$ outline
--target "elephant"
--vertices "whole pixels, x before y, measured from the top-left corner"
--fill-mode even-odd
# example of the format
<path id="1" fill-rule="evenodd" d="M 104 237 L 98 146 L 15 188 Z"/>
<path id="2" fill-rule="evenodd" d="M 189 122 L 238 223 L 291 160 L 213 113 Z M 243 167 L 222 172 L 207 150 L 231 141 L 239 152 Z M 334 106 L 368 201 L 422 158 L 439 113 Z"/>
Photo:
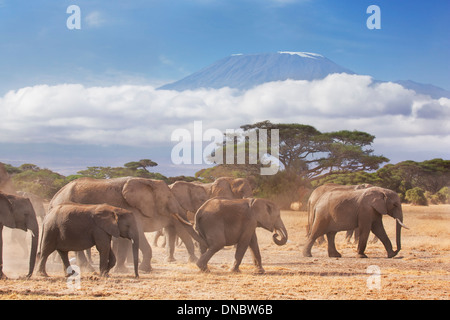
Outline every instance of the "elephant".
<path id="1" fill-rule="evenodd" d="M 7 278 L 3 273 L 3 238 L 2 236 L 3 226 L 10 228 L 20 229 L 24 231 L 30 230 L 32 234 L 31 241 L 31 246 L 29 260 L 29 270 L 27 276 L 28 279 L 32 276 L 36 261 L 36 255 L 38 246 L 39 228 L 35 212 L 29 199 L 18 196 L 0 192 L 0 278 Z"/>
<path id="2" fill-rule="evenodd" d="M 195 213 L 200 207 L 204 203 L 209 199 L 216 197 L 220 197 L 230 199 L 238 199 L 251 197 L 253 194 L 252 188 L 248 179 L 242 178 L 221 177 L 210 183 L 200 183 L 194 182 L 178 181 L 168 186 L 182 207 L 188 212 L 188 217 L 190 221 L 193 221 Z"/>
<path id="3" fill-rule="evenodd" d="M 308 199 L 307 206 L 308 217 L 310 218 L 313 216 L 311 212 L 312 209 L 323 194 L 331 190 L 337 190 L 335 189 L 344 190 L 356 190 L 369 188 L 374 186 L 370 184 L 348 185 L 342 185 L 330 183 L 318 187 L 312 192 Z M 325 242 L 324 236 L 323 235 L 319 237 L 317 239 L 318 244 Z M 312 224 L 309 222 L 308 226 Z M 352 232 L 353 234 L 353 229 Z"/>
<path id="4" fill-rule="evenodd" d="M 387 251 L 388 259 L 396 256 L 401 249 L 401 228 L 406 227 L 403 223 L 403 214 L 399 196 L 393 191 L 388 189 L 377 187 L 372 187 L 364 189 L 360 189 L 338 188 L 331 188 L 323 193 L 309 210 L 307 241 L 303 250 L 304 257 L 311 257 L 311 249 L 316 239 L 325 234 L 327 235 L 328 245 L 328 255 L 331 257 L 341 257 L 341 255 L 336 249 L 334 239 L 337 232 L 359 228 L 359 238 L 357 252 L 357 256 L 361 258 L 367 257 L 364 253 L 369 235 L 371 230 L 381 241 Z M 382 221 L 382 215 L 388 215 L 392 217 L 396 220 L 396 235 L 397 249 L 394 251 L 391 243 L 385 231 Z"/>
<path id="5" fill-rule="evenodd" d="M 61 257 L 66 273 L 70 265 L 68 254 L 69 251 L 80 251 L 90 248 L 95 245 L 100 254 L 100 275 L 107 277 L 110 269 L 115 265 L 116 259 L 111 247 L 111 241 L 112 237 L 122 237 L 132 240 L 134 267 L 135 278 L 139 277 L 138 269 L 139 247 L 139 235 L 136 221 L 132 212 L 124 209 L 104 204 L 94 205 L 72 204 L 61 204 L 53 207 L 46 216 L 43 223 L 41 242 L 39 252 L 40 259 L 38 269 L 39 274 L 43 276 L 48 276 L 45 269 L 47 259 L 50 254 L 56 250 Z"/>
<path id="6" fill-rule="evenodd" d="M 143 255 L 139 270 L 149 273 L 152 269 L 151 264 L 152 251 L 151 247 L 146 238 L 144 232 L 154 232 L 166 227 L 173 228 L 185 244 L 190 257 L 190 261 L 196 261 L 192 237 L 197 241 L 202 241 L 194 230 L 192 225 L 187 219 L 186 212 L 180 205 L 164 181 L 142 178 L 128 177 L 108 179 L 79 178 L 71 182 L 58 191 L 51 201 L 49 207 L 50 209 L 56 205 L 71 202 L 83 204 L 100 204 L 104 203 L 131 211 L 134 215 L 138 226 L 140 249 Z M 119 241 L 116 271 L 126 270 L 125 263 L 129 241 Z"/>
<path id="7" fill-rule="evenodd" d="M 169 186 L 169 187 L 182 207 L 186 210 L 188 220 L 193 224 L 195 214 L 202 204 L 206 202 L 209 199 L 215 197 L 221 197 L 231 199 L 239 199 L 249 197 L 251 197 L 253 193 L 252 188 L 248 179 L 244 178 L 221 177 L 210 183 L 201 183 L 195 182 L 177 181 Z M 173 261 L 175 260 L 173 256 L 176 239 L 176 235 L 175 231 L 165 227 L 166 237 L 168 240 L 168 261 Z M 162 233 L 160 232 L 155 234 L 154 241 L 154 245 L 156 245 L 158 238 Z"/>
<path id="8" fill-rule="evenodd" d="M 198 210 L 195 217 L 195 229 L 206 244 L 200 246 L 202 254 L 197 262 L 197 266 L 203 271 L 209 271 L 207 263 L 215 253 L 227 246 L 236 245 L 235 260 L 232 270 L 234 272 L 239 272 L 239 266 L 246 251 L 249 246 L 253 255 L 255 265 L 259 273 L 265 272 L 262 266 L 260 253 L 255 228 L 261 227 L 269 231 L 274 232 L 273 237 L 273 241 L 280 246 L 286 244 L 288 238 L 288 234 L 280 215 L 280 211 L 274 203 L 265 199 L 248 198 L 244 199 L 228 199 L 217 197 L 207 201 Z"/>

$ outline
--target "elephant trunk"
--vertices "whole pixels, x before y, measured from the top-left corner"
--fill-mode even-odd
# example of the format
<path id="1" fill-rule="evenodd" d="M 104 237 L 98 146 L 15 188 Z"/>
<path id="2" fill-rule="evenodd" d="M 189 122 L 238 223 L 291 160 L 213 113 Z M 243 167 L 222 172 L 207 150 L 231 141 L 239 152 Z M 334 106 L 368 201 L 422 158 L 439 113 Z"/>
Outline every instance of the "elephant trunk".
<path id="1" fill-rule="evenodd" d="M 410 229 L 404 225 L 403 222 L 403 214 L 401 209 L 399 209 L 396 214 L 393 215 L 393 217 L 396 221 L 396 242 L 397 248 L 395 252 L 394 250 L 394 256 L 398 254 L 398 253 L 401 249 L 401 229 L 403 228 Z"/>
<path id="2" fill-rule="evenodd" d="M 137 233 L 135 236 L 131 237 L 132 245 L 133 260 L 135 276 L 137 279 L 139 276 L 138 268 L 139 264 L 139 237 Z"/>
<path id="3" fill-rule="evenodd" d="M 275 224 L 273 238 L 274 243 L 280 246 L 286 244 L 288 239 L 288 234 L 283 222 L 282 223 L 281 217 L 276 225 Z M 280 239 L 277 238 L 280 237 Z"/>
<path id="4" fill-rule="evenodd" d="M 29 223 L 28 228 L 31 232 L 32 233 L 31 240 L 31 245 L 29 263 L 29 271 L 27 277 L 28 279 L 32 276 L 34 269 L 36 261 L 37 251 L 38 247 L 39 229 L 36 217 L 34 215 L 33 217 L 34 219 Z"/>
<path id="5" fill-rule="evenodd" d="M 399 221 L 399 219 L 397 219 L 396 224 L 396 240 L 397 248 L 395 252 L 397 254 L 401 249 L 401 229 L 402 227 Z"/>

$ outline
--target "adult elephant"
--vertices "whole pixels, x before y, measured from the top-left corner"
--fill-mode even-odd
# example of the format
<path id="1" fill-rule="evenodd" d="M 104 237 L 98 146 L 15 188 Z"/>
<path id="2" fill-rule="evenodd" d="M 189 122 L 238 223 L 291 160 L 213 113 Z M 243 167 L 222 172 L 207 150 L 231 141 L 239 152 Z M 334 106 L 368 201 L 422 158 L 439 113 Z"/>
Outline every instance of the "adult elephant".
<path id="1" fill-rule="evenodd" d="M 239 272 L 239 266 L 246 251 L 249 246 L 253 254 L 255 264 L 259 273 L 264 273 L 255 228 L 261 227 L 273 233 L 273 241 L 278 245 L 283 245 L 287 243 L 288 234 L 280 215 L 280 211 L 274 203 L 268 200 L 251 198 L 243 199 L 226 199 L 217 197 L 207 201 L 197 212 L 195 218 L 195 227 L 200 236 L 204 239 L 206 246 L 201 245 L 202 254 L 197 263 L 198 267 L 203 271 L 208 271 L 207 264 L 213 255 L 226 246 L 236 245 L 235 261 L 233 266 L 232 271 Z"/>
<path id="2" fill-rule="evenodd" d="M 326 193 L 332 190 L 339 190 L 350 191 L 370 188 L 374 186 L 370 184 L 348 185 L 342 185 L 331 183 L 329 183 L 324 185 L 317 187 L 311 194 L 308 199 L 307 205 L 308 219 L 309 219 L 308 223 L 308 227 L 312 225 L 312 221 L 310 219 L 314 216 L 312 211 L 316 204 L 319 199 Z M 317 238 L 317 242 L 320 244 L 326 241 L 325 240 L 323 235 Z"/>
<path id="3" fill-rule="evenodd" d="M 3 243 L 2 236 L 3 226 L 20 229 L 24 231 L 30 230 L 32 234 L 30 255 L 29 260 L 29 270 L 27 275 L 28 279 L 32 274 L 34 269 L 38 244 L 39 228 L 35 213 L 32 205 L 29 199 L 0 192 L 0 278 L 4 278 L 3 269 Z"/>
<path id="4" fill-rule="evenodd" d="M 139 234 L 135 218 L 132 212 L 124 209 L 104 204 L 96 205 L 68 204 L 58 205 L 53 207 L 45 218 L 42 229 L 42 236 L 39 256 L 40 256 L 38 271 L 42 276 L 48 276 L 45 270 L 46 261 L 48 257 L 53 251 L 57 250 L 60 255 L 64 265 L 64 269 L 67 273 L 70 265 L 68 257 L 68 251 L 80 251 L 90 248 L 95 245 L 99 252 L 100 258 L 100 276 L 107 276 L 109 271 L 114 265 L 116 260 L 111 248 L 111 237 L 121 237 L 126 238 L 132 241 L 134 268 L 135 276 L 138 277 Z"/>
<path id="5" fill-rule="evenodd" d="M 134 214 L 138 226 L 140 246 L 143 257 L 139 269 L 146 272 L 151 271 L 151 264 L 152 250 L 143 232 L 153 232 L 165 227 L 173 227 L 184 243 L 192 261 L 196 261 L 193 242 L 191 237 L 198 241 L 203 241 L 198 236 L 187 219 L 186 213 L 180 205 L 164 181 L 131 177 L 123 178 L 106 179 L 81 178 L 73 181 L 61 189 L 54 197 L 50 203 L 49 210 L 59 204 L 71 202 L 83 204 L 100 204 L 104 203 L 129 210 Z M 117 260 L 117 270 L 126 270 L 125 265 L 128 242 L 119 241 L 119 250 Z"/>
<path id="6" fill-rule="evenodd" d="M 196 211 L 209 199 L 216 197 L 220 197 L 228 199 L 238 199 L 250 197 L 253 195 L 252 188 L 248 179 L 243 178 L 221 177 L 210 183 L 202 183 L 194 182 L 178 181 L 168 186 L 182 207 L 187 213 L 188 220 L 193 223 Z M 165 231 L 168 244 L 166 247 L 168 251 L 168 261 L 173 261 L 175 260 L 173 256 L 175 247 L 176 238 L 177 234 L 173 227 L 166 227 Z M 155 235 L 154 242 L 156 246 L 157 238 L 162 234 L 159 233 Z"/>
<path id="7" fill-rule="evenodd" d="M 310 211 L 307 239 L 303 252 L 303 256 L 311 257 L 311 249 L 316 239 L 325 234 L 327 235 L 328 245 L 328 255 L 331 257 L 341 257 L 340 253 L 336 250 L 334 238 L 337 231 L 352 230 L 359 227 L 359 238 L 357 251 L 359 257 L 363 258 L 367 257 L 364 253 L 369 235 L 371 230 L 381 241 L 387 252 L 388 258 L 396 256 L 401 249 L 401 227 L 404 227 L 403 222 L 403 215 L 399 196 L 392 190 L 376 187 L 372 187 L 365 189 L 353 189 L 333 188 L 324 192 L 314 204 Z M 385 231 L 382 221 L 382 215 L 388 215 L 396 219 L 396 235 L 397 249 L 394 251 L 391 243 Z"/>
<path id="8" fill-rule="evenodd" d="M 200 207 L 202 205 L 209 199 L 216 197 L 220 197 L 228 199 L 238 199 L 252 197 L 253 191 L 248 179 L 242 178 L 220 177 L 213 182 L 204 184 L 195 182 L 178 181 L 168 186 L 180 204 L 188 213 L 188 217 L 190 221 L 193 221 L 195 214 Z"/>

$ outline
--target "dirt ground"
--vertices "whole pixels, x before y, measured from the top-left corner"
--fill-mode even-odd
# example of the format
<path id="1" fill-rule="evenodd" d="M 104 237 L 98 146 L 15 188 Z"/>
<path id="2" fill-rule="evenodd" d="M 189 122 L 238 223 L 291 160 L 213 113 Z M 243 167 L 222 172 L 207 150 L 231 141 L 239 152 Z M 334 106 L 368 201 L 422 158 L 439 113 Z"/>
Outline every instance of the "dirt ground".
<path id="1" fill-rule="evenodd" d="M 75 283 L 64 277 L 62 267 L 58 262 L 48 261 L 47 268 L 50 278 L 45 278 L 34 275 L 29 281 L 23 278 L 27 271 L 27 261 L 20 247 L 11 243 L 10 231 L 4 231 L 4 272 L 10 279 L 0 281 L 0 299 L 120 299 L 215 300 L 250 299 L 254 300 L 347 299 L 353 300 L 370 299 L 434 299 L 449 300 L 450 293 L 450 205 L 419 207 L 405 205 L 404 210 L 404 222 L 411 229 L 402 231 L 402 251 L 394 259 L 387 259 L 385 250 L 380 242 L 368 245 L 366 252 L 368 259 L 355 258 L 356 245 L 344 241 L 345 232 L 339 233 L 336 238 L 337 247 L 343 258 L 328 258 L 326 251 L 326 244 L 313 246 L 312 258 L 303 258 L 301 251 L 305 240 L 306 212 L 296 211 L 283 211 L 282 216 L 289 233 L 289 242 L 280 248 L 271 241 L 271 233 L 258 229 L 258 236 L 265 274 L 256 274 L 252 261 L 251 252 L 247 252 L 241 267 L 241 274 L 230 273 L 229 269 L 233 261 L 234 249 L 228 248 L 217 253 L 209 263 L 210 273 L 201 273 L 195 264 L 187 263 L 187 255 L 184 245 L 176 249 L 177 262 L 165 263 L 165 249 L 159 247 L 153 248 L 152 272 L 140 275 L 139 279 L 133 278 L 131 264 L 129 274 L 117 274 L 112 272 L 109 278 L 100 278 L 97 273 L 82 272 L 79 283 L 79 289 L 74 288 Z M 385 216 L 384 223 L 395 249 L 395 220 Z"/>

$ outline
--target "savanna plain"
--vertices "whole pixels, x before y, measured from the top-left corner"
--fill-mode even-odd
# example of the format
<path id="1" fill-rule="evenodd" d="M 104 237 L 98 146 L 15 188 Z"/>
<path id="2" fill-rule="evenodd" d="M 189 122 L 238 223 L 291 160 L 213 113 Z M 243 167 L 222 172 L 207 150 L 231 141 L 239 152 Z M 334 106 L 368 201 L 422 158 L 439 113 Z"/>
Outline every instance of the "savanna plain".
<path id="1" fill-rule="evenodd" d="M 129 264 L 129 273 L 123 274 L 111 272 L 108 278 L 99 277 L 98 272 L 81 272 L 79 289 L 70 288 L 58 258 L 47 262 L 48 279 L 34 274 L 30 279 L 25 279 L 28 260 L 20 247 L 11 242 L 10 230 L 4 230 L 4 271 L 9 279 L 0 281 L 0 299 L 40 299 L 79 300 L 90 299 L 217 300 L 250 299 L 254 300 L 347 299 L 354 300 L 377 299 L 426 300 L 431 299 L 448 300 L 450 296 L 450 205 L 411 206 L 403 205 L 404 222 L 411 230 L 402 229 L 402 250 L 394 259 L 387 259 L 385 250 L 380 242 L 369 243 L 366 252 L 368 259 L 356 259 L 356 244 L 345 242 L 345 232 L 340 232 L 336 237 L 337 247 L 343 258 L 331 258 L 327 256 L 326 244 L 315 245 L 312 250 L 313 258 L 303 257 L 301 251 L 306 237 L 307 213 L 302 211 L 282 211 L 282 217 L 289 233 L 289 239 L 286 245 L 279 247 L 272 242 L 271 233 L 259 228 L 257 232 L 265 274 L 257 274 L 253 265 L 251 252 L 247 251 L 242 264 L 240 273 L 229 273 L 234 257 L 234 248 L 230 247 L 218 252 L 209 262 L 210 273 L 202 273 L 195 264 L 187 262 L 188 256 L 183 245 L 176 247 L 176 262 L 165 262 L 165 249 L 160 246 L 153 247 L 152 272 L 140 274 L 140 278 L 134 279 L 131 264 Z M 384 216 L 383 223 L 395 248 L 395 220 Z M 94 267 L 98 270 L 98 253 L 93 249 Z M 152 241 L 153 234 L 148 234 L 149 241 Z M 379 275 L 372 270 L 379 270 Z"/>

